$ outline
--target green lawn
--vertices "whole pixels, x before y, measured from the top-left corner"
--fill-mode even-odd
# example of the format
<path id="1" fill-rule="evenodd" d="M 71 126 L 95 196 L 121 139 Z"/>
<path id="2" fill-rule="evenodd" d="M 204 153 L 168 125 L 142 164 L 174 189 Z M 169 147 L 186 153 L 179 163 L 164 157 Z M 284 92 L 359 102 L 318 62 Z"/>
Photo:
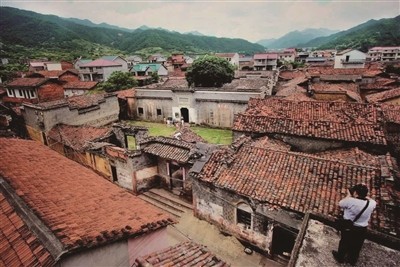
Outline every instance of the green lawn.
<path id="1" fill-rule="evenodd" d="M 190 129 L 206 140 L 208 142 L 213 144 L 217 144 L 230 145 L 232 141 L 232 131 L 230 130 L 219 129 L 211 128 L 196 126 L 192 126 Z M 144 126 L 148 127 L 149 131 L 149 135 L 154 136 L 165 136 L 170 137 L 176 131 L 176 127 L 174 126 L 161 123 L 157 123 L 140 121 L 128 121 L 129 124 L 137 126 Z"/>

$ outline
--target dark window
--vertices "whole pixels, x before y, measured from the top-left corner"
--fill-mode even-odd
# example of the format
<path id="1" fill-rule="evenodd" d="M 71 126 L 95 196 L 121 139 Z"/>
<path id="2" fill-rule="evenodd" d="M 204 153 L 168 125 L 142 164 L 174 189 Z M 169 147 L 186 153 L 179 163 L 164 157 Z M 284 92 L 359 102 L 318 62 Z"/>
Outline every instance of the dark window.
<path id="1" fill-rule="evenodd" d="M 142 107 L 138 107 L 138 113 L 139 115 L 143 115 L 144 111 Z"/>
<path id="2" fill-rule="evenodd" d="M 237 209 L 237 222 L 238 224 L 242 224 L 246 226 L 246 228 L 250 228 L 251 226 L 251 213 L 248 212 L 240 209 Z"/>
<path id="3" fill-rule="evenodd" d="M 111 166 L 112 177 L 113 181 L 114 182 L 118 181 L 117 173 L 116 168 L 115 166 Z"/>
<path id="4" fill-rule="evenodd" d="M 22 89 L 19 89 L 19 94 L 22 98 L 23 94 Z"/>
<path id="5" fill-rule="evenodd" d="M 162 113 L 161 109 L 157 109 L 157 115 L 160 116 L 162 115 Z"/>

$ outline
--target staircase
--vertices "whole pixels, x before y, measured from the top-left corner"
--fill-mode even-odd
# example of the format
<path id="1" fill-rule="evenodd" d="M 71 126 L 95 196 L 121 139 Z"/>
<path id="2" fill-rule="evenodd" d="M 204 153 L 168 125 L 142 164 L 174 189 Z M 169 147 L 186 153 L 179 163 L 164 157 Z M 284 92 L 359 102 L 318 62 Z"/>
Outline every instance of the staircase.
<path id="1" fill-rule="evenodd" d="M 192 212 L 193 208 L 192 204 L 188 203 L 177 196 L 163 189 L 152 189 L 139 195 L 138 197 L 155 206 L 179 218 L 186 212 Z"/>

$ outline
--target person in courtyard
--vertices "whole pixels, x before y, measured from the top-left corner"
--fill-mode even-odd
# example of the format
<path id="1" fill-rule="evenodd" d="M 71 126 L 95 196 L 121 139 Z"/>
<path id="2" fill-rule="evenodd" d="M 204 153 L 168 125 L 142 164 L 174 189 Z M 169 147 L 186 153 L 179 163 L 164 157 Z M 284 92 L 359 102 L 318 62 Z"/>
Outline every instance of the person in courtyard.
<path id="1" fill-rule="evenodd" d="M 343 217 L 346 220 L 350 220 L 350 227 L 341 230 L 341 239 L 338 247 L 338 251 L 332 251 L 333 256 L 337 262 L 342 263 L 347 262 L 352 265 L 355 266 L 358 260 L 361 249 L 365 239 L 367 227 L 372 213 L 376 206 L 376 202 L 372 199 L 368 197 L 368 188 L 362 184 L 357 184 L 349 189 L 346 197 L 339 202 L 339 207 L 344 210 Z"/>

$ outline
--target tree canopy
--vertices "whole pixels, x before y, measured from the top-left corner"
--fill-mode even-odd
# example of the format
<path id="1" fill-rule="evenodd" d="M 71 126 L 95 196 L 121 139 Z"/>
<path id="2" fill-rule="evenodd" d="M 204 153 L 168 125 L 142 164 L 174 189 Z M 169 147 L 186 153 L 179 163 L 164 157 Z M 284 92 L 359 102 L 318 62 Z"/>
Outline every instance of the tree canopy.
<path id="1" fill-rule="evenodd" d="M 234 76 L 234 67 L 225 59 L 214 56 L 208 55 L 200 58 L 194 61 L 191 67 L 189 67 L 186 73 L 186 78 L 189 84 L 189 86 L 194 85 L 200 87 L 221 87 L 225 83 L 229 83 L 233 80 Z"/>
<path id="2" fill-rule="evenodd" d="M 127 72 L 126 72 L 117 71 L 112 73 L 107 81 L 102 83 L 101 86 L 106 92 L 112 92 L 131 88 L 137 86 L 137 80 L 133 77 L 131 73 Z"/>

